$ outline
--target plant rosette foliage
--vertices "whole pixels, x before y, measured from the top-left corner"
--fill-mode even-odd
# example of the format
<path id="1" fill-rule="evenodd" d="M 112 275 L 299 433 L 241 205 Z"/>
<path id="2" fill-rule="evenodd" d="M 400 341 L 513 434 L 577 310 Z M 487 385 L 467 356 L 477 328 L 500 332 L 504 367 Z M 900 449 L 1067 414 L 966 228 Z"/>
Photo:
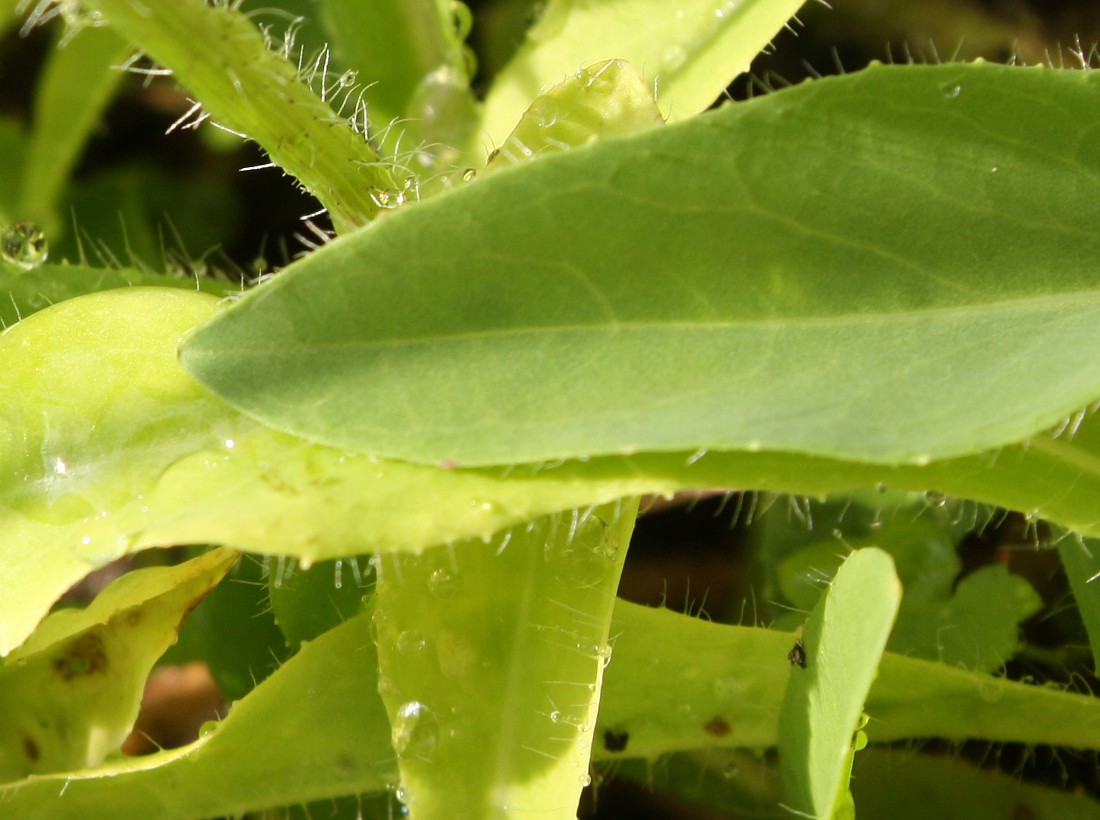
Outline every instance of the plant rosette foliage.
<path id="1" fill-rule="evenodd" d="M 1100 398 L 1100 242 L 1091 217 L 1100 159 L 1092 149 L 1100 82 L 1092 72 L 975 64 L 874 66 L 706 111 L 800 6 L 791 0 L 549 1 L 478 95 L 471 90 L 470 9 L 452 0 L 286 2 L 286 16 L 234 0 L 8 2 L 0 5 L 5 26 L 51 24 L 62 47 L 48 55 L 29 125 L 0 117 L 0 144 L 17 163 L 0 172 L 2 314 L 0 448 L 0 813 L 14 817 L 219 817 L 323 801 L 338 817 L 389 816 L 396 799 L 413 818 L 575 817 L 581 793 L 607 760 L 631 778 L 637 761 L 662 761 L 676 791 L 717 808 L 850 818 L 857 807 L 890 805 L 875 776 L 897 756 L 874 745 L 925 737 L 1100 749 L 1100 708 L 1092 696 L 1008 679 L 1002 669 L 1021 648 L 1019 625 L 1043 606 L 1031 584 L 996 564 L 961 578 L 955 547 L 997 508 L 1051 522 L 1090 641 L 1100 644 L 1100 604 L 1087 581 L 1099 570 L 1100 426 L 1088 412 Z M 320 201 L 333 229 L 313 228 L 322 246 L 255 286 L 116 264 L 45 260 L 74 202 L 132 186 L 121 175 L 92 185 L 71 172 L 118 85 L 117 64 L 173 75 L 196 103 L 175 129 L 210 120 L 251 140 Z M 771 629 L 715 623 L 615 599 L 641 496 L 715 487 L 795 494 L 799 526 L 764 515 L 752 528 L 763 593 L 788 613 Z M 151 668 L 164 660 L 202 659 L 234 705 L 189 745 L 138 758 L 121 754 Z M 82 610 L 59 607 L 63 594 L 91 571 L 155 546 L 218 545 L 122 575 Z M 1090 796 L 1004 783 L 1035 817 L 1096 813 Z M 914 782 L 940 779 L 976 796 L 999 789 L 957 760 L 914 763 Z M 780 779 L 752 766 L 778 749 Z M 136 227 L 132 247 L 156 247 L 153 232 Z M 210 225 L 201 197 L 183 217 Z"/>

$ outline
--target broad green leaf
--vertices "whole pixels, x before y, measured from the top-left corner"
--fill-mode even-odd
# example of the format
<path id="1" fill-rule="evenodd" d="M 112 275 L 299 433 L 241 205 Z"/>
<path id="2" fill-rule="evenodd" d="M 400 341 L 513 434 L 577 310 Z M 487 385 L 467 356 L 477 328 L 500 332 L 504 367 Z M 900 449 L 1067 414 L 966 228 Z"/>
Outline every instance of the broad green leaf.
<path id="1" fill-rule="evenodd" d="M 658 87 L 661 110 L 667 119 L 685 119 L 709 107 L 736 76 L 747 70 L 752 60 L 803 4 L 804 0 L 682 0 L 672 3 L 661 0 L 549 0 L 541 17 L 528 34 L 528 40 L 495 79 L 485 103 L 482 129 L 495 144 L 501 141 L 519 115 L 541 91 L 581 67 L 614 57 L 628 61 Z"/>
<path id="2" fill-rule="evenodd" d="M 1094 538 L 1084 538 L 1067 533 L 1058 543 L 1057 548 L 1076 603 L 1087 632 L 1093 655 L 1094 669 L 1100 669 L 1100 577 L 1100 541 Z"/>
<path id="3" fill-rule="evenodd" d="M 300 79 L 296 66 L 276 50 L 252 21 L 232 4 L 209 5 L 202 0 L 160 0 L 153 15 L 143 4 L 122 0 L 83 0 L 84 9 L 101 12 L 118 33 L 171 70 L 178 81 L 189 88 L 210 115 L 221 124 L 254 139 L 280 167 L 293 176 L 327 208 L 337 230 L 344 231 L 366 223 L 380 208 L 371 193 L 393 188 L 393 178 L 363 134 L 358 133 Z"/>
<path id="4" fill-rule="evenodd" d="M 638 757 L 654 759 L 671 752 L 720 746 L 756 749 L 772 748 L 778 744 L 778 717 L 789 675 L 807 671 L 791 666 L 788 656 L 797 635 L 759 628 L 721 625 L 662 609 L 651 609 L 619 600 L 611 630 L 614 652 L 605 677 L 593 756 L 600 759 Z M 1025 684 L 886 652 L 864 709 L 871 719 L 864 730 L 872 743 L 887 743 L 914 738 L 972 739 L 1100 750 L 1100 705 L 1095 698 L 1049 687 Z"/>
<path id="5" fill-rule="evenodd" d="M 847 793 L 854 750 L 854 735 L 861 729 L 860 716 L 875 677 L 901 601 L 901 587 L 890 555 L 874 547 L 853 551 L 837 571 L 827 591 L 811 613 L 792 655 L 790 678 L 779 713 L 779 752 L 785 805 L 802 816 L 831 819 Z"/>
<path id="6" fill-rule="evenodd" d="M 377 691 L 377 657 L 370 634 L 370 613 L 347 622 L 307 645 L 245 699 L 235 704 L 226 718 L 189 746 L 144 757 L 116 760 L 93 769 L 32 778 L 0 787 L 0 802 L 6 815 L 27 820 L 85 820 L 92 817 L 199 819 L 238 815 L 249 810 L 384 789 L 397 779 L 388 721 Z"/>
<path id="7" fill-rule="evenodd" d="M 861 73 L 809 83 L 678 124 L 546 157 L 394 214 L 375 228 L 328 244 L 219 315 L 183 345 L 183 365 L 226 400 L 268 424 L 328 444 L 417 462 L 483 465 L 649 451 L 776 450 L 870 462 L 919 464 L 994 448 L 1032 435 L 1100 397 L 1100 292 L 1090 270 L 1100 246 L 1087 206 L 1100 159 L 1080 148 L 1099 111 L 1100 74 L 950 63 L 942 66 L 875 66 Z M 1022 382 L 1029 386 L 1005 402 L 1000 386 Z"/>
<path id="8" fill-rule="evenodd" d="M 85 142 L 97 126 L 123 75 L 118 67 L 134 49 L 113 31 L 105 28 L 88 28 L 51 53 L 38 85 L 34 105 L 33 125 L 29 137 L 29 148 L 24 169 L 20 218 L 39 222 L 51 233 L 57 231 L 61 223 L 55 207 Z"/>
<path id="9" fill-rule="evenodd" d="M 20 648 L 8 655 L 0 671 L 0 782 L 18 780 L 27 776 L 95 766 L 117 750 L 130 731 L 137 716 L 145 681 L 155 662 L 174 641 L 182 619 L 230 568 L 238 556 L 230 550 L 216 550 L 178 566 L 149 568 L 128 573 L 104 589 L 85 610 L 63 609 L 49 616 Z"/>
<path id="10" fill-rule="evenodd" d="M 1016 776 L 980 769 L 964 759 L 954 759 L 906 750 L 869 749 L 857 756 L 852 784 L 860 816 L 869 818 L 888 817 L 892 820 L 991 820 L 1090 820 L 1100 815 L 1100 804 L 1082 789 L 1055 789 L 1027 782 Z"/>
<path id="11" fill-rule="evenodd" d="M 610 649 L 607 642 L 615 593 L 638 505 L 635 500 L 541 519 L 490 543 L 471 542 L 413 557 L 399 555 L 382 561 L 379 570 L 375 616 L 381 678 L 378 686 L 390 716 L 405 802 L 414 817 L 453 818 L 458 805 L 463 816 L 473 818 L 575 818 L 581 790 L 589 783 L 588 768 L 602 677 Z"/>

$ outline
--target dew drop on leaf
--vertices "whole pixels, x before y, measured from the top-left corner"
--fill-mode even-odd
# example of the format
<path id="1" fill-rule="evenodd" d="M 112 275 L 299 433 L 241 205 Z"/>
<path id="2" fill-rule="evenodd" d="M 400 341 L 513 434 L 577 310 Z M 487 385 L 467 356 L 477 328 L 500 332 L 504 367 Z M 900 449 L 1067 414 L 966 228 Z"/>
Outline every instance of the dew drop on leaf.
<path id="1" fill-rule="evenodd" d="M 458 578 L 452 573 L 446 569 L 440 568 L 433 571 L 430 575 L 427 581 L 427 585 L 430 592 L 437 597 L 443 599 L 453 598 L 459 590 L 461 584 Z"/>
<path id="2" fill-rule="evenodd" d="M 32 222 L 18 222 L 4 228 L 0 235 L 0 258 L 29 271 L 45 262 L 48 256 L 48 245 L 45 234 L 39 226 Z"/>

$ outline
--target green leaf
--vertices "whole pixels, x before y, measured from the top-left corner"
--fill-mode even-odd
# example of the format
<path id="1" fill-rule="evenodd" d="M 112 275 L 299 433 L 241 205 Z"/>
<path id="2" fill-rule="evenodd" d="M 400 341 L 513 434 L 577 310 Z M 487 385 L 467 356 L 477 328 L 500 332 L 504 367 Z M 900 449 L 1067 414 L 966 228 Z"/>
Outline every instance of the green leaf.
<path id="1" fill-rule="evenodd" d="M 0 151 L 7 160 L 0 165 L 0 225 L 17 221 L 18 206 L 21 196 L 27 141 L 22 126 L 14 119 L 3 117 L 0 121 Z"/>
<path id="2" fill-rule="evenodd" d="M 481 130 L 498 144 L 524 109 L 542 90 L 583 66 L 611 58 L 625 59 L 658 87 L 661 112 L 672 120 L 686 119 L 710 106 L 802 5 L 805 0 L 687 0 L 671 3 L 660 0 L 634 0 L 630 2 L 592 2 L 588 0 L 550 0 L 536 25 L 529 32 L 527 41 L 496 78 L 486 100 Z"/>
<path id="3" fill-rule="evenodd" d="M 487 173 L 554 152 L 583 146 L 603 138 L 627 135 L 643 131 L 663 123 L 652 92 L 638 73 L 623 61 L 611 60 L 578 70 L 575 74 L 534 99 L 513 130 L 493 154 L 486 167 Z"/>
<path id="4" fill-rule="evenodd" d="M 325 0 L 320 5 L 320 17 L 331 37 L 333 56 L 358 73 L 354 82 L 363 90 L 362 99 L 376 128 L 406 116 L 410 120 L 398 123 L 392 135 L 387 127 L 386 143 L 396 147 L 397 136 L 407 132 L 413 146 L 431 154 L 456 148 L 466 140 L 475 112 L 464 39 L 469 30 L 471 14 L 465 4 L 443 0 L 380 0 L 366 4 L 357 0 Z M 349 93 L 342 87 L 336 92 L 342 97 Z"/>
<path id="5" fill-rule="evenodd" d="M 844 524 L 830 522 L 825 505 L 807 503 L 807 514 L 827 534 L 832 528 L 834 534 L 790 555 L 778 568 L 780 586 L 789 604 L 798 612 L 811 609 L 843 559 L 845 547 L 877 546 L 892 556 L 905 593 L 888 645 L 891 652 L 960 666 L 975 671 L 996 672 L 1017 653 L 1020 645 L 1019 624 L 1043 608 L 1041 598 L 1025 579 L 1012 574 L 1003 564 L 981 567 L 959 580 L 962 567 L 952 531 L 960 528 L 949 519 L 960 511 L 932 505 L 924 496 L 904 498 L 896 507 L 877 510 L 872 529 L 847 526 L 847 522 L 864 518 L 858 500 L 832 501 L 843 510 Z M 783 549 L 771 536 L 761 548 L 770 555 Z M 779 625 L 789 624 L 792 618 L 783 618 Z"/>
<path id="6" fill-rule="evenodd" d="M 955 759 L 903 750 L 869 749 L 857 757 L 852 785 L 861 817 L 888 817 L 894 820 L 926 820 L 932 816 L 943 820 L 1004 820 L 1008 818 L 1032 818 L 1036 820 L 1090 820 L 1100 815 L 1100 804 L 1082 790 L 1054 789 L 1027 782 L 1017 775 L 1009 776 L 997 771 L 982 770 L 963 759 Z"/>
<path id="7" fill-rule="evenodd" d="M 20 218 L 40 222 L 50 234 L 61 226 L 55 208 L 86 140 L 97 127 L 123 75 L 117 68 L 132 51 L 132 47 L 110 29 L 89 28 L 51 53 L 38 85 L 34 105 L 34 116 L 24 174 Z"/>
<path id="8" fill-rule="evenodd" d="M 293 176 L 325 206 L 339 232 L 367 223 L 380 208 L 370 193 L 393 188 L 392 176 L 363 134 L 358 134 L 298 77 L 298 69 L 282 54 L 275 52 L 255 24 L 233 4 L 210 5 L 200 0 L 164 0 L 157 4 L 156 14 L 148 14 L 147 7 L 124 0 L 83 0 L 83 8 L 100 12 L 120 34 L 166 67 L 202 102 L 203 108 L 221 124 L 254 139 L 280 167 Z"/>
<path id="9" fill-rule="evenodd" d="M 415 817 L 453 818 L 456 805 L 469 817 L 575 818 L 581 790 L 586 785 L 600 686 L 610 649 L 607 643 L 615 592 L 638 506 L 636 501 L 583 510 L 539 520 L 487 543 L 471 542 L 414 556 L 397 556 L 381 561 L 375 615 L 381 678 L 379 688 L 390 716 L 405 802 Z"/>
<path id="10" fill-rule="evenodd" d="M 213 313 L 217 303 L 208 296 L 169 289 L 129 289 L 100 293 L 62 303 L 23 322 L 0 338 L 0 383 L 11 397 L 0 430 L 0 530 L 6 545 L 0 559 L 0 655 L 20 643 L 60 594 L 92 568 L 128 551 L 169 544 L 216 543 L 315 561 L 369 552 L 418 551 L 433 545 L 492 535 L 551 512 L 648 492 L 671 493 L 683 487 L 751 487 L 816 495 L 881 482 L 916 490 L 934 489 L 1031 513 L 1100 536 L 1095 514 L 1100 497 L 1100 417 L 1090 416 L 1061 437 L 1044 436 L 995 452 L 918 467 L 890 468 L 771 453 L 652 454 L 506 469 L 454 470 L 391 462 L 312 444 L 256 426 L 204 392 L 176 363 L 176 340 Z"/>
<path id="11" fill-rule="evenodd" d="M 613 622 L 614 652 L 605 677 L 593 755 L 599 759 L 638 757 L 654 760 L 667 753 L 714 747 L 765 749 L 778 745 L 778 716 L 789 676 L 802 670 L 791 666 L 788 656 L 797 637 L 793 633 L 712 623 L 662 609 L 647 608 L 619 600 Z M 864 709 L 871 719 L 864 730 L 874 744 L 929 737 L 957 741 L 972 739 L 1100 750 L 1100 705 L 1095 698 L 1044 686 L 1030 685 L 886 652 Z"/>
<path id="12" fill-rule="evenodd" d="M 143 569 L 126 574 L 103 590 L 86 609 L 63 609 L 47 617 L 23 645 L 8 656 L 0 673 L 0 783 L 19 779 L 26 776 L 96 766 L 121 746 L 137 716 L 147 675 L 156 661 L 175 640 L 182 618 L 214 587 L 236 560 L 236 552 L 216 550 L 178 566 Z"/>
<path id="13" fill-rule="evenodd" d="M 1093 656 L 1094 669 L 1100 669 L 1100 584 L 1096 583 L 1100 575 L 1100 541 L 1094 538 L 1088 538 L 1067 534 L 1058 541 L 1057 548 L 1079 612 L 1085 626 Z"/>
<path id="14" fill-rule="evenodd" d="M 232 572 L 199 605 L 184 624 L 178 644 L 170 651 L 164 663 L 178 663 L 200 660 L 206 663 L 219 691 L 227 702 L 238 701 L 274 672 L 290 655 L 284 636 L 276 624 L 268 599 L 264 564 L 259 561 L 249 558 L 238 563 Z"/>
<path id="15" fill-rule="evenodd" d="M 135 286 L 155 286 L 202 292 L 223 296 L 240 291 L 239 286 L 230 282 L 208 278 L 182 278 L 140 271 L 132 268 L 108 268 L 63 264 L 44 264 L 28 271 L 17 266 L 0 261 L 0 324 L 6 327 L 14 324 L 19 320 L 54 304 L 82 295 Z"/>
<path id="16" fill-rule="evenodd" d="M 874 66 L 865 72 L 803 85 L 663 128 L 546 157 L 394 214 L 376 228 L 330 243 L 218 316 L 183 346 L 183 364 L 226 400 L 266 423 L 330 445 L 419 462 L 484 465 L 659 450 L 777 450 L 871 462 L 919 464 L 1007 445 L 1051 425 L 1100 396 L 1100 294 L 1090 270 L 1100 243 L 1085 206 L 1100 159 L 1079 149 L 1093 119 L 1100 74 L 951 63 L 943 66 Z M 1029 387 L 1006 402 L 999 387 L 1024 381 Z"/>
<path id="17" fill-rule="evenodd" d="M 248 810 L 383 789 L 396 780 L 388 720 L 377 692 L 377 656 L 370 634 L 370 613 L 347 622 L 312 642 L 232 709 L 227 717 L 190 746 L 138 758 L 117 760 L 89 770 L 33 778 L 0 787 L 0 800 L 5 812 L 22 820 L 85 820 L 90 817 L 145 817 L 202 818 L 238 815 Z"/>
<path id="18" fill-rule="evenodd" d="M 337 559 L 317 563 L 307 568 L 292 559 L 275 559 L 274 566 L 269 567 L 267 589 L 271 611 L 288 644 L 296 648 L 303 642 L 311 640 L 363 611 L 372 594 L 374 581 L 373 568 L 367 556 L 353 557 L 349 559 Z"/>
<path id="19" fill-rule="evenodd" d="M 803 816 L 831 819 L 849 786 L 855 732 L 860 729 L 859 720 L 901 602 L 901 588 L 890 555 L 874 547 L 853 551 L 839 568 L 828 589 L 808 618 L 803 636 L 792 651 L 791 674 L 779 715 L 779 752 L 785 805 Z"/>

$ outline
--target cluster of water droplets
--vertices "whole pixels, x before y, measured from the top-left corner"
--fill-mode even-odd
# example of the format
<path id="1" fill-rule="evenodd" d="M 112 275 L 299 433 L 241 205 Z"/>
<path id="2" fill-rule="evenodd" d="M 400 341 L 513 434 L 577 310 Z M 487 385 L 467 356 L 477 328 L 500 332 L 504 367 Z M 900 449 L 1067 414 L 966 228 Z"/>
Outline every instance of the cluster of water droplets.
<path id="1" fill-rule="evenodd" d="M 0 231 L 0 257 L 6 262 L 17 266 L 25 270 L 32 270 L 45 262 L 48 256 L 48 243 L 44 232 L 36 223 L 26 221 L 9 224 Z"/>

